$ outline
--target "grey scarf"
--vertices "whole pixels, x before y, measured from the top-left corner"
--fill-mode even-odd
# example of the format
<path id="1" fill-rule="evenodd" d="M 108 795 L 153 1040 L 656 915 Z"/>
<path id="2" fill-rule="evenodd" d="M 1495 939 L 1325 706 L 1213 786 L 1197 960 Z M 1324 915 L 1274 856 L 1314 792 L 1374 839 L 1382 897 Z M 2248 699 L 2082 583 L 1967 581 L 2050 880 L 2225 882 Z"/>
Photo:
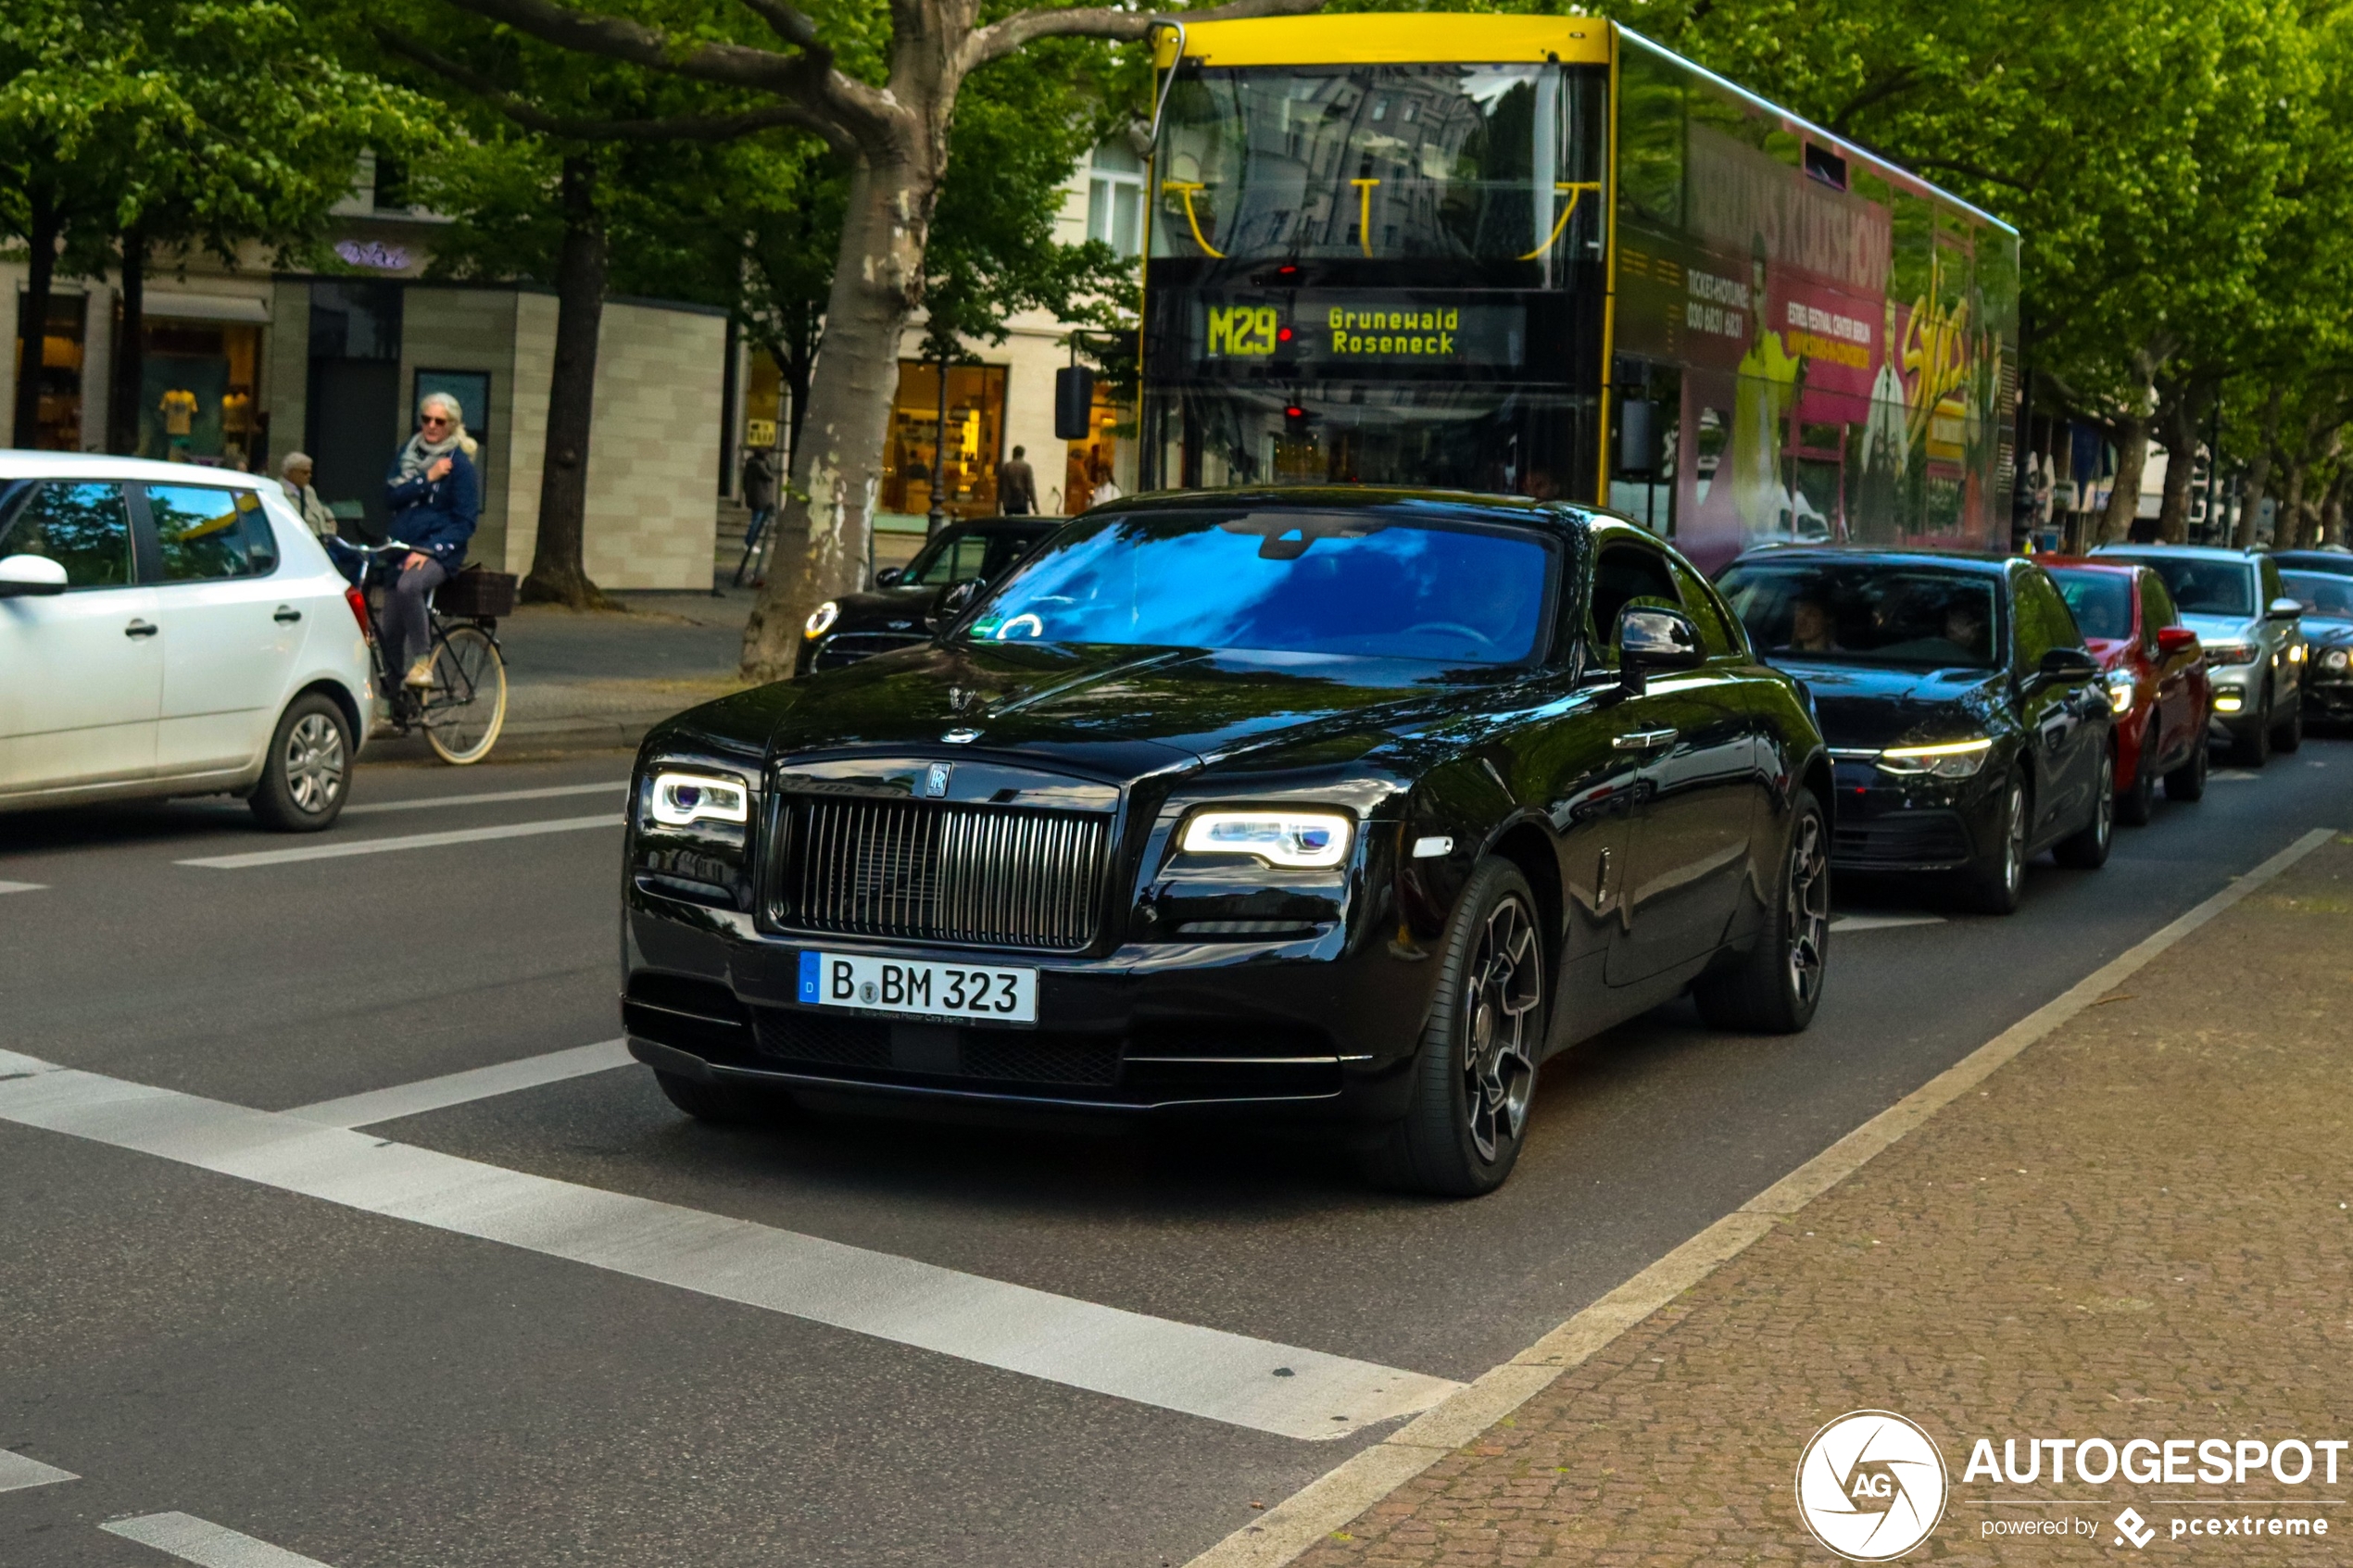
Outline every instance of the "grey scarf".
<path id="1" fill-rule="evenodd" d="M 478 446 L 462 425 L 457 425 L 438 442 L 428 442 L 420 431 L 412 435 L 402 450 L 399 459 L 399 477 L 403 483 L 422 476 L 434 461 L 462 448 L 470 458 Z"/>

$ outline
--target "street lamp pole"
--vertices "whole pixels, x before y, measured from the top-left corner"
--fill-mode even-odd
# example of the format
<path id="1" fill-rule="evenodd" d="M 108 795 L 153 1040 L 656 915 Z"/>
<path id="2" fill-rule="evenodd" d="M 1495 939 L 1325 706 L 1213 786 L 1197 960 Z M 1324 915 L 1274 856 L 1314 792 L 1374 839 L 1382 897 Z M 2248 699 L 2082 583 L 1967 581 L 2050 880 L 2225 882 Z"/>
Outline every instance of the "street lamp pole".
<path id="1" fill-rule="evenodd" d="M 935 447 L 930 483 L 930 503 L 926 521 L 926 536 L 937 533 L 949 519 L 943 497 L 949 359 L 944 347 L 937 364 L 937 391 L 935 433 Z"/>

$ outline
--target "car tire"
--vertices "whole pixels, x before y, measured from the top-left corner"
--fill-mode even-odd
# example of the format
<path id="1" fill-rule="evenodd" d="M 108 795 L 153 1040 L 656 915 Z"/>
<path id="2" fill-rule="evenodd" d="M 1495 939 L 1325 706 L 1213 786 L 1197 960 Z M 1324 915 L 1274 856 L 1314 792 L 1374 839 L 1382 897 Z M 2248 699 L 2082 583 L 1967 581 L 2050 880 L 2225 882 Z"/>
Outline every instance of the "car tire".
<path id="1" fill-rule="evenodd" d="M 2202 731 L 2193 745 L 2190 758 L 2164 777 L 2165 792 L 2169 801 L 2193 803 L 2201 799 L 2205 792 L 2210 762 L 2210 747 Z"/>
<path id="2" fill-rule="evenodd" d="M 2242 767 L 2259 770 L 2267 764 L 2270 756 L 2272 726 L 2272 708 L 2270 689 L 2266 687 L 2260 709 L 2254 722 L 2235 732 L 2233 760 Z"/>
<path id="3" fill-rule="evenodd" d="M 2284 721 L 2275 724 L 2271 732 L 2271 748 L 2279 754 L 2292 754 L 2299 750 L 2304 737 L 2304 716 L 2299 690 L 2289 716 Z"/>
<path id="4" fill-rule="evenodd" d="M 347 718 L 339 705 L 321 692 L 312 691 L 296 697 L 282 714 L 264 757 L 262 772 L 248 798 L 248 807 L 263 825 L 277 832 L 302 833 L 321 831 L 334 823 L 347 797 L 354 750 Z"/>
<path id="5" fill-rule="evenodd" d="M 1547 942 L 1529 885 L 1516 865 L 1490 856 L 1474 867 L 1447 937 L 1428 1022 L 1412 1066 L 1407 1112 L 1358 1154 L 1366 1178 L 1390 1190 L 1466 1198 L 1494 1191 L 1507 1178 L 1524 1142 L 1546 1021 L 1544 970 Z"/>
<path id="6" fill-rule="evenodd" d="M 676 1073 L 655 1070 L 655 1075 L 661 1093 L 678 1110 L 698 1121 L 719 1124 L 745 1124 L 781 1120 L 790 1102 L 783 1098 L 736 1085 L 702 1081 Z"/>
<path id="7" fill-rule="evenodd" d="M 2147 825 L 2153 817 L 2158 780 L 2155 769 L 2158 734 L 2156 718 L 2153 714 L 2144 729 L 2137 753 L 2134 784 L 2118 795 L 2115 805 L 2115 820 L 2119 824 L 2137 827 Z"/>
<path id="8" fill-rule="evenodd" d="M 1800 789 L 1793 803 L 1791 832 L 1777 881 L 1781 893 L 1755 947 L 1732 966 L 1704 976 L 1692 993 L 1703 1020 L 1714 1028 L 1760 1034 L 1794 1034 L 1808 1027 L 1818 1006 L 1826 972 L 1831 899 L 1829 859 L 1830 837 L 1820 807 L 1809 792 Z"/>
<path id="9" fill-rule="evenodd" d="M 2110 855 L 2116 817 L 2114 784 L 2114 753 L 2112 747 L 2103 752 L 2091 818 L 2081 829 L 2054 846 L 2054 859 L 2062 866 L 2076 870 L 2090 871 L 2101 869 Z"/>
<path id="10" fill-rule="evenodd" d="M 2031 812 L 2032 790 L 2022 775 L 2013 774 L 2002 787 L 2003 807 L 1996 825 L 1996 841 L 1960 874 L 1960 902 L 1965 908 L 1981 914 L 2006 916 L 2017 910 L 2021 897 Z"/>

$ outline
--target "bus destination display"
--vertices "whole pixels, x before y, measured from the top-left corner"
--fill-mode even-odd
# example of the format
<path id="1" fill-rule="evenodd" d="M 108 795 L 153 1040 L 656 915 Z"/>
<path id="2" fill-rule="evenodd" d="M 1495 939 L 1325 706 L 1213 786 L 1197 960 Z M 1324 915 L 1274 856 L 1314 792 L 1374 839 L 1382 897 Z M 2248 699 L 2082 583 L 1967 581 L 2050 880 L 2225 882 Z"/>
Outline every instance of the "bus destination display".
<path id="1" fill-rule="evenodd" d="M 1516 367 L 1524 361 L 1528 312 L 1523 305 L 1439 303 L 1375 295 L 1303 293 L 1277 300 L 1201 300 L 1194 324 L 1198 359 L 1240 368 L 1254 362 L 1295 367 L 1348 365 Z"/>

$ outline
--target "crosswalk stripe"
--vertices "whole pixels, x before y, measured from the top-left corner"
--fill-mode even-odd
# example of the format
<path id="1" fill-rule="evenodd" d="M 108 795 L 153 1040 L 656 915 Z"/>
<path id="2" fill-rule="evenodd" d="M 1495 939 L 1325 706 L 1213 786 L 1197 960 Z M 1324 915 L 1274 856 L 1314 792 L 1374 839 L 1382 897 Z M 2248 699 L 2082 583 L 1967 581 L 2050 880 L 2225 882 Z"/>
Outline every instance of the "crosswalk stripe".
<path id="1" fill-rule="evenodd" d="M 434 847 L 499 839 L 619 826 L 626 820 L 622 813 L 543 821 L 371 839 L 335 840 L 288 848 L 182 859 L 175 863 L 184 866 L 225 870 L 246 869 L 311 860 Z"/>
<path id="2" fill-rule="evenodd" d="M 0 881 L 0 895 L 44 890 L 46 884 L 42 884 L 20 882 Z"/>
<path id="3" fill-rule="evenodd" d="M 0 1493 L 80 1479 L 75 1474 L 52 1466 L 8 1450 L 0 1449 Z"/>
<path id="4" fill-rule="evenodd" d="M 608 1070 L 631 1062 L 625 1039 L 613 1039 L 296 1108 L 283 1113 L 326 1126 L 352 1129 Z"/>
<path id="5" fill-rule="evenodd" d="M 319 1123 L 74 1070 L 0 1049 L 0 1120 L 66 1134 L 378 1214 L 495 1242 L 1124 1399 L 1299 1439 L 1329 1439 L 1430 1407 L 1460 1386 L 1449 1380 L 1108 1307 L 769 1226 L 518 1172 Z"/>
<path id="6" fill-rule="evenodd" d="M 162 1512 L 101 1524 L 103 1530 L 206 1568 L 326 1568 L 317 1561 L 182 1512 Z"/>
<path id="7" fill-rule="evenodd" d="M 1845 934 L 1944 922 L 1944 917 L 1931 915 L 1888 916 L 1849 915 L 1833 920 L 1829 929 L 1833 933 Z"/>

